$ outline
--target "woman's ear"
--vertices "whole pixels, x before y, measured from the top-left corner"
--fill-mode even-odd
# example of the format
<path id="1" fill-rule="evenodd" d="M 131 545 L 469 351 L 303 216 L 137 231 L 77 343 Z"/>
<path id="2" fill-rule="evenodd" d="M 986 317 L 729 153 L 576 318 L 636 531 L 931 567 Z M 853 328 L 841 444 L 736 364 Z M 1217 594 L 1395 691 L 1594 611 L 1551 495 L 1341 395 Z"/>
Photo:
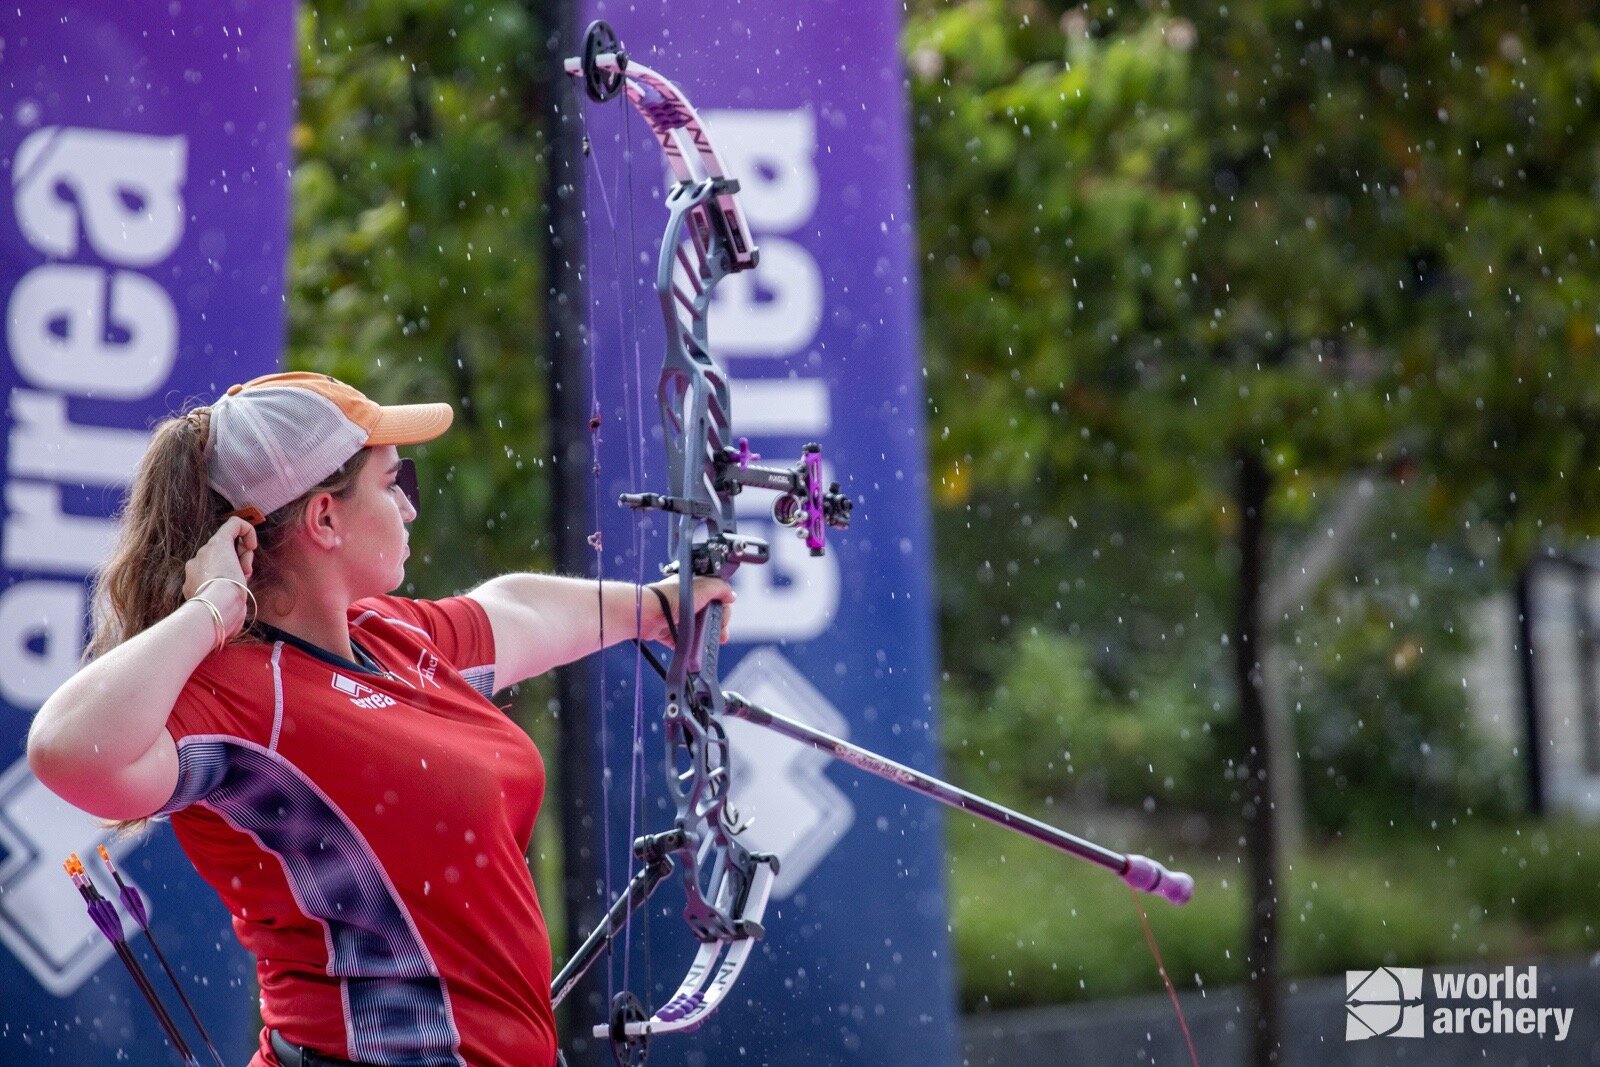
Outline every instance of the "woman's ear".
<path id="1" fill-rule="evenodd" d="M 335 498 L 330 492 L 318 492 L 307 501 L 299 526 L 309 545 L 329 550 L 339 547 L 341 542 L 337 525 Z"/>

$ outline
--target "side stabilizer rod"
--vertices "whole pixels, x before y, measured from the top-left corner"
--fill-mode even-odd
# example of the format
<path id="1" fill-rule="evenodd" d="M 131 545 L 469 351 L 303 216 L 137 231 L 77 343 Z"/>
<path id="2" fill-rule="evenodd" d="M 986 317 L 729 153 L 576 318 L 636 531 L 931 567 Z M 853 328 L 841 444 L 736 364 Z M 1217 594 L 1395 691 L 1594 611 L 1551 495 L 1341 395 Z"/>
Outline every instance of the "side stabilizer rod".
<path id="1" fill-rule="evenodd" d="M 734 692 L 724 692 L 725 714 L 764 728 L 825 753 L 856 768 L 902 786 L 948 806 L 1027 836 L 1044 844 L 1115 873 L 1133 889 L 1163 897 L 1175 906 L 1187 903 L 1193 895 L 1194 882 L 1190 875 L 1169 869 L 1156 860 L 1137 854 L 1122 854 L 1072 834 L 814 728 L 754 704 Z"/>

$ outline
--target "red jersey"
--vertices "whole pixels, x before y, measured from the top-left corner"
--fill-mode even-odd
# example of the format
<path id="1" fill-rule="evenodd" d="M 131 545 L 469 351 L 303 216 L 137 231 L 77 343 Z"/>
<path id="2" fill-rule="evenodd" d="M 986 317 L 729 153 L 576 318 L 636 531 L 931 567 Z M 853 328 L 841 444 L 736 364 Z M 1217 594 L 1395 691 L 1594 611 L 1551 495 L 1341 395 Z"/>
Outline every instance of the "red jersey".
<path id="1" fill-rule="evenodd" d="M 190 678 L 167 724 L 180 754 L 178 787 L 165 807 L 185 853 L 229 908 L 239 941 L 256 956 L 263 1023 L 295 1044 L 365 1063 L 411 1067 L 552 1065 L 557 1044 L 550 1002 L 551 961 L 548 935 L 525 857 L 544 788 L 543 762 L 529 737 L 492 704 L 495 645 L 482 606 L 464 596 L 432 603 L 380 596 L 353 604 L 348 619 L 359 662 L 350 662 L 277 631 L 268 642 L 238 642 L 208 657 Z M 252 1067 L 277 1064 L 264 1033 Z"/>

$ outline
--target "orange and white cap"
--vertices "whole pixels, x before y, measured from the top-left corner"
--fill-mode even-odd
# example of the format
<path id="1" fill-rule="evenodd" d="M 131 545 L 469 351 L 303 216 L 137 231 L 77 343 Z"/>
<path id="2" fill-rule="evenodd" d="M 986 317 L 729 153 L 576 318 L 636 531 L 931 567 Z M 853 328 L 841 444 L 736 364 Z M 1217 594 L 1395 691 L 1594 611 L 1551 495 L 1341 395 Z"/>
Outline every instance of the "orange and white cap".
<path id="1" fill-rule="evenodd" d="M 327 479 L 364 447 L 419 444 L 437 438 L 451 426 L 454 410 L 446 403 L 381 406 L 347 384 L 325 375 L 305 371 L 267 375 L 230 388 L 211 407 L 208 452 L 208 483 L 243 515 L 257 521 L 285 506 Z"/>

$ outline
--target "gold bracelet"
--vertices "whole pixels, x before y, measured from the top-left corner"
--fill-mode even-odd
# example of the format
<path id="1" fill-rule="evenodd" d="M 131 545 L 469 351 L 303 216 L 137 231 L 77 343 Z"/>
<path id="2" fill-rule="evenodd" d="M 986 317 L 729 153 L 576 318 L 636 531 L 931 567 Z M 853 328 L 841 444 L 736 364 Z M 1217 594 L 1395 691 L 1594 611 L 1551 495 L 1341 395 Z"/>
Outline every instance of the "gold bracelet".
<path id="1" fill-rule="evenodd" d="M 245 583 L 226 577 L 213 577 L 202 582 L 195 590 L 194 596 L 198 596 L 208 585 L 218 581 L 234 585 L 241 589 L 248 599 L 249 611 L 243 625 L 247 627 L 251 620 L 259 616 L 258 606 L 254 594 Z"/>
<path id="2" fill-rule="evenodd" d="M 227 641 L 227 629 L 223 621 L 220 611 L 215 604 L 203 597 L 196 595 L 189 598 L 189 602 L 198 602 L 205 606 L 213 618 L 215 627 L 216 637 L 212 652 L 220 651 L 225 645 Z"/>

